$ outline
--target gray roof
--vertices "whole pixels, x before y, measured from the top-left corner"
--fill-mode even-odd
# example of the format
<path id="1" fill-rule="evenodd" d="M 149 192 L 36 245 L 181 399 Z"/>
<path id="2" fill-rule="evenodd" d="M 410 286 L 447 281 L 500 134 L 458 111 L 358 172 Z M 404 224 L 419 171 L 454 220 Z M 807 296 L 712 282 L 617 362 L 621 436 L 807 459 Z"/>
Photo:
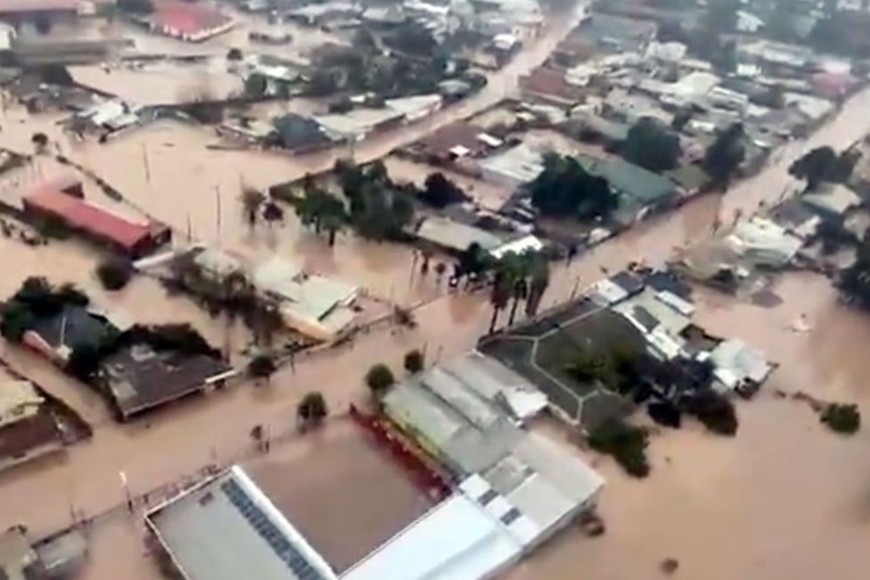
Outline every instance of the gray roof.
<path id="1" fill-rule="evenodd" d="M 238 580 L 244 578 L 263 580 L 318 580 L 335 578 L 334 574 L 316 553 L 248 479 L 240 468 L 235 467 L 164 507 L 158 508 L 147 516 L 149 522 L 186 576 L 192 580 Z"/>
<path id="2" fill-rule="evenodd" d="M 666 201 L 676 195 L 676 185 L 664 176 L 649 171 L 619 158 L 604 160 L 581 156 L 579 160 L 589 172 L 607 179 L 613 189 L 617 191 L 629 205 L 646 206 Z"/>

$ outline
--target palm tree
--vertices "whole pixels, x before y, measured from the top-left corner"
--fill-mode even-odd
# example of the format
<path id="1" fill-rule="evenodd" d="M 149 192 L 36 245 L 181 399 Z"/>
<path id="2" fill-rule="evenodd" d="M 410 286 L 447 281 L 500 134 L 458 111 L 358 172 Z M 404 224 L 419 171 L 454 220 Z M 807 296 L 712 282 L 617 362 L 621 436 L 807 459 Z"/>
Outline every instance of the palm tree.
<path id="1" fill-rule="evenodd" d="M 511 294 L 511 282 L 506 272 L 501 269 L 496 269 L 490 295 L 490 304 L 492 305 L 493 311 L 489 329 L 489 335 L 494 332 L 496 323 L 500 312 L 507 307 Z"/>
<path id="2" fill-rule="evenodd" d="M 531 317 L 536 315 L 544 294 L 550 283 L 550 274 L 548 261 L 542 255 L 536 255 L 532 262 L 531 269 L 531 278 L 529 286 L 529 293 L 526 302 L 526 307 L 525 312 L 527 317 Z"/>
<path id="3" fill-rule="evenodd" d="M 255 227 L 261 207 L 265 200 L 264 194 L 258 190 L 253 188 L 245 187 L 240 195 L 240 199 L 243 209 L 245 220 L 252 231 Z"/>

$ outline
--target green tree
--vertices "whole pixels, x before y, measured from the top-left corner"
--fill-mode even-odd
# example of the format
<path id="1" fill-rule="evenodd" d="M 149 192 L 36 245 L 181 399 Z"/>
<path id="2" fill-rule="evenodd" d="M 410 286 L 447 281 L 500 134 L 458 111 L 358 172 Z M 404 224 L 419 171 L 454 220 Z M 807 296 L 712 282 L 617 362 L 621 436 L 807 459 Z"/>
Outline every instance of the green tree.
<path id="1" fill-rule="evenodd" d="M 36 322 L 36 318 L 30 308 L 25 304 L 21 302 L 13 300 L 6 303 L 2 306 L 2 321 L 0 321 L 0 334 L 10 342 L 17 343 L 21 341 L 25 332 L 31 329 Z"/>
<path id="2" fill-rule="evenodd" d="M 96 274 L 102 285 L 106 290 L 115 291 L 122 289 L 127 285 L 132 276 L 133 272 L 132 264 L 128 260 L 120 258 L 111 258 L 101 262 L 96 269 Z"/>
<path id="3" fill-rule="evenodd" d="M 233 62 L 237 62 L 243 60 L 243 55 L 242 51 L 238 48 L 234 48 L 230 48 L 226 56 L 227 60 Z"/>
<path id="4" fill-rule="evenodd" d="M 847 404 L 831 403 L 826 405 L 820 414 L 820 420 L 832 430 L 839 433 L 850 435 L 855 433 L 860 429 L 861 423 L 861 418 L 859 408 L 854 404 Z"/>
<path id="5" fill-rule="evenodd" d="M 336 235 L 347 222 L 348 218 L 344 205 L 339 199 L 319 188 L 313 187 L 304 192 L 303 196 L 297 199 L 294 205 L 296 213 L 303 225 L 313 228 L 318 235 L 325 231 L 328 235 L 328 242 L 330 246 L 334 245 Z"/>
<path id="6" fill-rule="evenodd" d="M 630 425 L 621 420 L 614 419 L 606 422 L 592 432 L 588 438 L 589 446 L 601 453 L 611 455 L 629 475 L 639 478 L 648 477 L 650 466 L 646 454 L 646 449 L 648 445 L 648 433 L 645 429 Z"/>
<path id="7" fill-rule="evenodd" d="M 807 185 L 806 190 L 812 190 L 822 183 L 830 180 L 835 174 L 838 158 L 836 152 L 829 146 L 824 146 L 813 149 L 800 158 L 794 161 L 789 168 L 789 174 L 799 179 L 805 180 Z"/>
<path id="8" fill-rule="evenodd" d="M 532 260 L 528 299 L 526 301 L 526 317 L 534 317 L 538 311 L 544 295 L 550 283 L 550 273 L 549 264 L 544 256 L 539 254 Z"/>
<path id="9" fill-rule="evenodd" d="M 738 421 L 733 403 L 722 395 L 711 389 L 700 389 L 685 396 L 681 402 L 681 407 L 687 412 L 693 415 L 712 432 L 722 435 L 731 436 L 736 434 L 738 427 Z"/>
<path id="10" fill-rule="evenodd" d="M 608 217 L 617 206 L 617 199 L 606 180 L 600 177 L 589 174 L 577 160 L 571 157 L 564 157 L 554 153 L 547 153 L 543 160 L 543 170 L 536 179 L 528 185 L 532 203 L 543 215 L 564 217 L 573 216 L 583 220 Z"/>
<path id="11" fill-rule="evenodd" d="M 658 121 L 650 117 L 642 117 L 631 128 L 621 150 L 622 155 L 627 161 L 654 172 L 663 172 L 674 168 L 678 165 L 680 156 L 682 152 L 679 137 Z"/>
<path id="12" fill-rule="evenodd" d="M 866 310 L 870 310 L 870 232 L 865 232 L 864 238 L 858 248 L 855 262 L 841 273 L 837 285 L 841 294 L 848 302 Z"/>
<path id="13" fill-rule="evenodd" d="M 274 359 L 270 356 L 265 354 L 261 354 L 252 358 L 248 363 L 247 370 L 249 376 L 256 379 L 264 379 L 268 382 L 277 369 Z"/>
<path id="14" fill-rule="evenodd" d="M 706 150 L 702 164 L 703 169 L 711 178 L 713 183 L 723 190 L 727 189 L 745 157 L 745 147 L 744 143 L 745 133 L 742 123 L 734 123 L 718 134 L 715 140 Z"/>
<path id="15" fill-rule="evenodd" d="M 383 364 L 375 364 L 370 368 L 365 377 L 365 382 L 373 396 L 377 399 L 383 396 L 392 385 L 395 384 L 395 378 L 390 368 Z"/>
<path id="16" fill-rule="evenodd" d="M 38 154 L 44 153 L 49 143 L 48 136 L 44 133 L 38 132 L 31 135 L 31 142 L 35 149 L 35 152 Z"/>
<path id="17" fill-rule="evenodd" d="M 425 203 L 437 209 L 442 209 L 451 204 L 467 201 L 468 197 L 462 189 L 452 181 L 447 178 L 440 172 L 435 172 L 428 175 L 424 184 L 424 188 L 419 197 Z"/>
<path id="18" fill-rule="evenodd" d="M 489 334 L 494 333 L 496 325 L 500 312 L 508 306 L 512 293 L 513 287 L 513 283 L 508 272 L 503 269 L 496 269 L 493 281 L 491 288 L 489 300 L 492 307 L 492 315 L 489 327 Z"/>
<path id="19" fill-rule="evenodd" d="M 284 211 L 276 202 L 270 199 L 266 202 L 262 213 L 264 221 L 271 227 L 274 222 L 282 222 L 284 218 Z"/>
<path id="20" fill-rule="evenodd" d="M 420 372 L 424 369 L 425 362 L 423 353 L 419 350 L 416 349 L 406 352 L 404 359 L 404 366 L 405 370 L 412 374 Z"/>

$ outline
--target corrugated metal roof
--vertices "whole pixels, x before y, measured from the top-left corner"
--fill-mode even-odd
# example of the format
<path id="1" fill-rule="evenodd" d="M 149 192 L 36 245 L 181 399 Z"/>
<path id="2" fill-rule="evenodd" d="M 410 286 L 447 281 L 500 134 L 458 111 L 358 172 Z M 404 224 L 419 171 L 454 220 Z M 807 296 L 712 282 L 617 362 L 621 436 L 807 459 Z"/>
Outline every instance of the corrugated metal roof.
<path id="1" fill-rule="evenodd" d="M 137 245 L 150 237 L 151 233 L 149 225 L 142 223 L 134 223 L 111 212 L 76 197 L 55 190 L 43 190 L 30 195 L 24 198 L 25 205 L 53 214 L 62 219 L 74 228 L 86 231 L 114 243 L 128 251 L 134 249 Z"/>

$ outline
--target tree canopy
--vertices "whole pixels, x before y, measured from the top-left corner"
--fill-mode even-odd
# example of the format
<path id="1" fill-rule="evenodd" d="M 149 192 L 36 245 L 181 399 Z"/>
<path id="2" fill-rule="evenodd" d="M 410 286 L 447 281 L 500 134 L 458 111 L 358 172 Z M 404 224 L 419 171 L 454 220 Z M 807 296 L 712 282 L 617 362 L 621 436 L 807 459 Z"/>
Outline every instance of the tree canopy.
<path id="1" fill-rule="evenodd" d="M 365 381 L 372 394 L 376 397 L 382 396 L 395 382 L 395 378 L 390 368 L 383 364 L 375 364 L 370 368 L 365 377 Z"/>
<path id="2" fill-rule="evenodd" d="M 706 150 L 702 164 L 703 168 L 711 178 L 714 184 L 723 189 L 727 189 L 745 157 L 744 130 L 742 123 L 734 123 L 723 131 L 719 132 L 715 140 Z"/>
<path id="3" fill-rule="evenodd" d="M 842 182 L 848 180 L 857 161 L 858 157 L 850 151 L 847 150 L 838 155 L 831 146 L 822 146 L 811 150 L 801 157 L 793 162 L 789 168 L 789 173 L 796 178 L 806 180 L 807 190 L 812 190 L 824 182 Z"/>
<path id="4" fill-rule="evenodd" d="M 649 117 L 643 117 L 634 124 L 629 131 L 621 150 L 622 156 L 628 161 L 651 171 L 659 173 L 677 167 L 682 152 L 680 143 L 679 136 L 657 120 Z"/>
<path id="5" fill-rule="evenodd" d="M 571 216 L 585 220 L 599 218 L 606 218 L 618 206 L 617 199 L 605 178 L 589 174 L 575 158 L 548 152 L 544 157 L 543 163 L 544 169 L 538 177 L 528 185 L 532 203 L 543 215 L 564 217 Z"/>
<path id="6" fill-rule="evenodd" d="M 424 190 L 419 194 L 419 198 L 425 203 L 435 208 L 442 209 L 448 205 L 465 201 L 469 198 L 462 189 L 455 183 L 447 178 L 440 172 L 435 172 L 428 175 L 425 181 Z"/>

